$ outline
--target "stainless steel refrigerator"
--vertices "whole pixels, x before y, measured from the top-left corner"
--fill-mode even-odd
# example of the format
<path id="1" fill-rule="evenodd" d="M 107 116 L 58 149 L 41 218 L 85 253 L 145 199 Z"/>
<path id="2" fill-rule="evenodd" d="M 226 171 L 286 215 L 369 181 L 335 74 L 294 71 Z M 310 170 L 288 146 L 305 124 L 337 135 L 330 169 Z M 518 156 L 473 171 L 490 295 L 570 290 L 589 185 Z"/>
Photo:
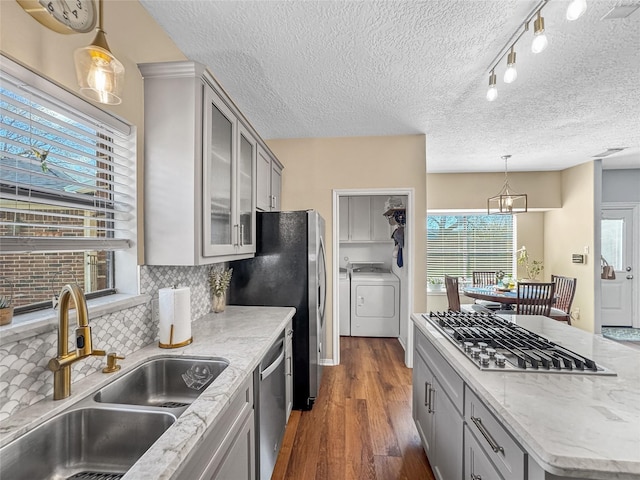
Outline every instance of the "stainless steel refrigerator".
<path id="1" fill-rule="evenodd" d="M 293 319 L 293 409 L 311 410 L 318 393 L 322 372 L 320 360 L 324 356 L 325 316 L 326 296 L 325 221 L 317 211 L 302 211 L 274 212 L 257 212 L 257 252 L 254 258 L 232 262 L 230 266 L 234 269 L 228 293 L 228 304 L 235 305 L 291 306 L 297 308 Z"/>

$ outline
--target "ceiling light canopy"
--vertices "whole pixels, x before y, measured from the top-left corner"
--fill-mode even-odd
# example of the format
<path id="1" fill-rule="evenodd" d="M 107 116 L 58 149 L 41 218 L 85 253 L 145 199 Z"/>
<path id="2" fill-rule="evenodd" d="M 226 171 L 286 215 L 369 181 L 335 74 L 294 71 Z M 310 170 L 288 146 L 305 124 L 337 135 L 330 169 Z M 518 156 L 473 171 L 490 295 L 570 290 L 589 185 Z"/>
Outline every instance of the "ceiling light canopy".
<path id="1" fill-rule="evenodd" d="M 502 188 L 498 194 L 488 199 L 487 204 L 487 210 L 488 214 L 509 215 L 527 212 L 527 194 L 518 193 L 514 193 L 508 182 L 507 161 L 512 155 L 505 155 L 501 157 L 504 161 L 505 165 L 505 179 Z"/>
<path id="2" fill-rule="evenodd" d="M 92 43 L 88 46 L 77 49 L 74 53 L 74 60 L 80 92 L 85 96 L 95 101 L 105 104 L 120 104 L 124 82 L 125 69 L 121 62 L 112 54 L 106 40 L 106 35 L 103 29 L 103 0 L 99 0 L 99 22 L 96 35 Z"/>

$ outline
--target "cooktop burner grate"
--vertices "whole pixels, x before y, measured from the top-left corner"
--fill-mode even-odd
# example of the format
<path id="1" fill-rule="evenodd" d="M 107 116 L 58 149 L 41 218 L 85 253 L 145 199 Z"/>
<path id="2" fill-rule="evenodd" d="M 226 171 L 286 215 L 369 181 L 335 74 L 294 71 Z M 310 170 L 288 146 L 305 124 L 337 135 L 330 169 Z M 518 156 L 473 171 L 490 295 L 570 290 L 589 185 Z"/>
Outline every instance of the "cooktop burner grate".
<path id="1" fill-rule="evenodd" d="M 516 324 L 490 313 L 476 312 L 472 313 L 462 312 L 432 312 L 422 316 L 440 331 L 470 359 L 477 366 L 483 370 L 522 371 L 543 371 L 549 373 L 569 373 L 614 375 L 616 374 L 599 365 L 593 360 L 578 354 Z"/>

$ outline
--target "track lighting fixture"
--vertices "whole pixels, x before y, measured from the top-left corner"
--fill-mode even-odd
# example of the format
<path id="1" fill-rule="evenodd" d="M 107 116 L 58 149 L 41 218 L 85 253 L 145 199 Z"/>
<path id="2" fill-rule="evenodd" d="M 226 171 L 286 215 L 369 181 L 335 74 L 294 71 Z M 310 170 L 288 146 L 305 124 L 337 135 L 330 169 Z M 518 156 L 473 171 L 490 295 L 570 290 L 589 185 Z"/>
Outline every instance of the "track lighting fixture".
<path id="1" fill-rule="evenodd" d="M 570 4 L 569 4 L 567 8 L 566 15 L 567 20 L 572 21 L 576 20 L 583 15 L 586 10 L 587 6 L 586 0 L 572 0 Z"/>
<path id="2" fill-rule="evenodd" d="M 488 101 L 493 101 L 497 98 L 498 94 L 498 93 L 496 85 L 496 76 L 493 70 L 492 70 L 490 74 L 489 81 L 489 88 L 487 92 L 486 97 Z"/>
<path id="3" fill-rule="evenodd" d="M 531 47 L 532 52 L 537 54 L 545 50 L 548 44 L 548 40 L 545 33 L 544 24 L 544 19 L 541 15 L 540 9 L 538 10 L 536 19 L 534 22 L 534 38 Z"/>
<path id="4" fill-rule="evenodd" d="M 511 83 L 517 79 L 516 60 L 516 53 L 513 46 L 512 46 L 509 54 L 507 58 L 507 68 L 504 75 L 504 83 Z"/>

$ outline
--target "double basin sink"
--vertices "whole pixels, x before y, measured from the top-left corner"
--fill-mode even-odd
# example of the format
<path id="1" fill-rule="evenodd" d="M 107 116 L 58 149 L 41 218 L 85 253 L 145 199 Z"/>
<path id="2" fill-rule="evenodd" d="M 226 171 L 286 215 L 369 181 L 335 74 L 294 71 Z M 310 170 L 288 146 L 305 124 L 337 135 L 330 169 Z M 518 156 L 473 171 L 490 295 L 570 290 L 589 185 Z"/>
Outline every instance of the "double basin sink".
<path id="1" fill-rule="evenodd" d="M 83 479 L 116 480 L 120 478 L 175 421 L 188 407 L 228 366 L 228 361 L 219 358 L 176 357 L 166 356 L 149 360 L 103 387 L 97 393 L 88 396 L 0 449 L 0 477 L 14 480 Z"/>

